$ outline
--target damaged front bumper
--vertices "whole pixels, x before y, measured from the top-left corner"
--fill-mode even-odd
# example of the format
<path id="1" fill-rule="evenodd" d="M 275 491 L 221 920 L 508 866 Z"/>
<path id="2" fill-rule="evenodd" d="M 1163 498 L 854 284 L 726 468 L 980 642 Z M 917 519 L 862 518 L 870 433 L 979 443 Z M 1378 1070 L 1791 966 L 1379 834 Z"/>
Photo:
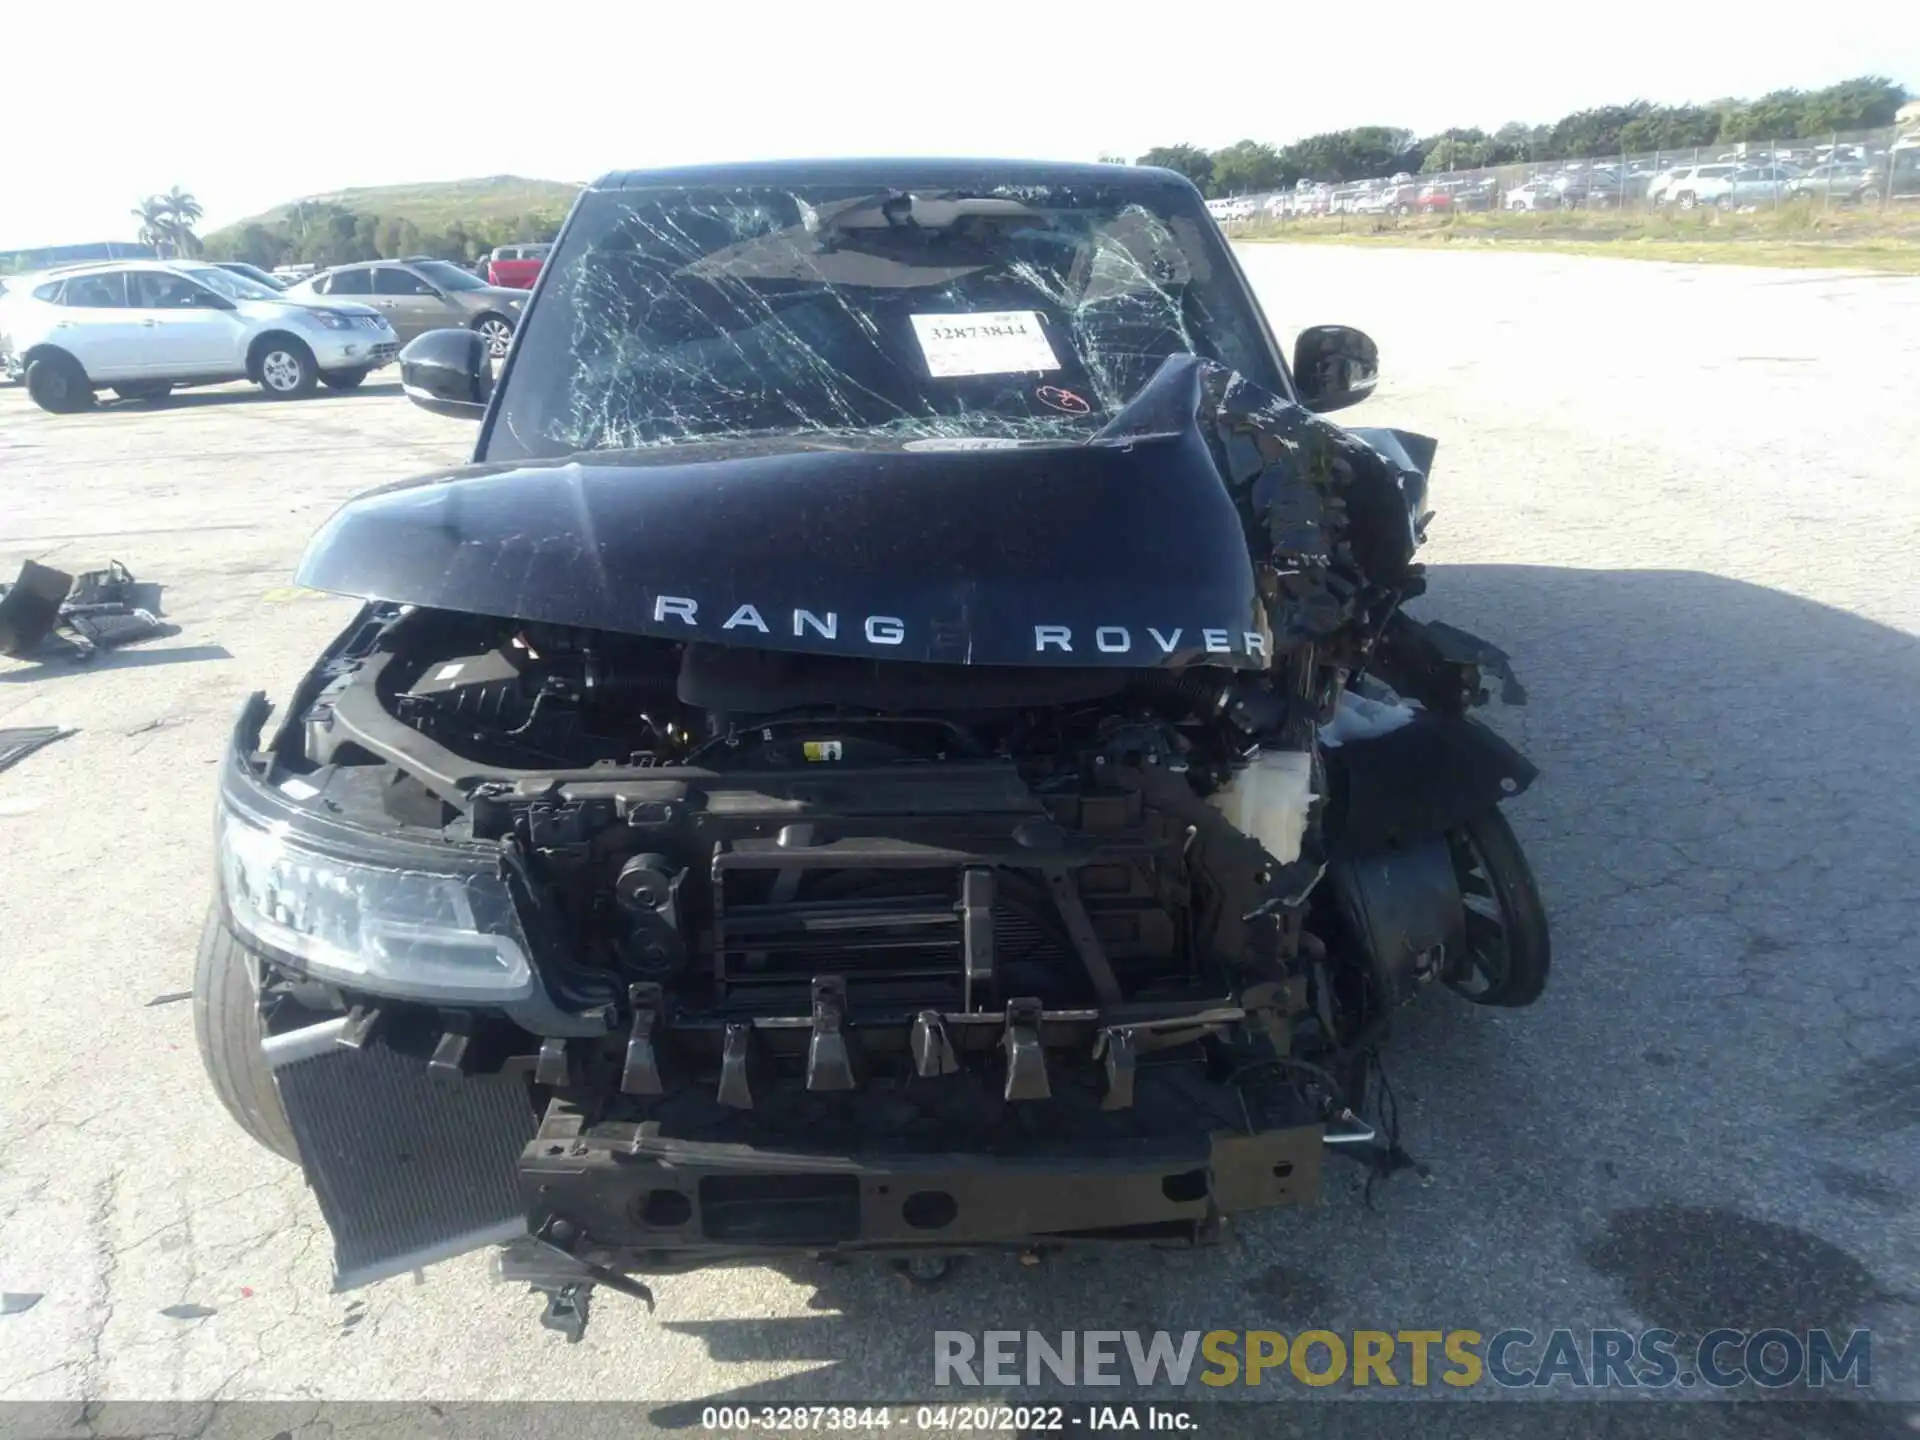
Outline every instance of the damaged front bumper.
<path id="1" fill-rule="evenodd" d="M 1204 1243 L 1225 1215 L 1304 1201 L 1317 1195 L 1322 1128 L 1308 1124 L 1255 1133 L 1201 1132 L 1101 1144 L 1063 1142 L 1026 1153 L 914 1153 L 902 1150 L 836 1155 L 660 1137 L 635 1124 L 589 1126 L 556 1105 L 521 1158 L 519 1177 L 530 1234 L 581 1259 L 654 1273 L 798 1252 L 866 1251 L 893 1254 L 1107 1242 Z"/>
<path id="2" fill-rule="evenodd" d="M 1052 1094 L 1033 1102 L 1007 1103 L 1001 1075 L 967 1071 L 873 1081 L 852 1094 L 811 1094 L 797 1078 L 760 1085 L 761 1104 L 747 1112 L 718 1103 L 704 1087 L 687 1087 L 637 1110 L 555 1095 L 540 1106 L 535 1062 L 510 1061 L 492 1073 L 448 1067 L 338 1019 L 271 1036 L 263 1045 L 311 1184 L 336 1245 L 336 1290 L 358 1287 L 487 1245 L 510 1245 L 508 1276 L 554 1287 L 610 1274 L 669 1273 L 726 1263 L 859 1252 L 895 1257 L 1107 1243 L 1205 1244 L 1217 1238 L 1223 1216 L 1317 1199 L 1325 1128 L 1264 1094 L 1206 1077 L 1198 1065 L 1142 1065 L 1124 1111 L 1105 1105 L 1113 1072 L 1054 1051 Z"/>

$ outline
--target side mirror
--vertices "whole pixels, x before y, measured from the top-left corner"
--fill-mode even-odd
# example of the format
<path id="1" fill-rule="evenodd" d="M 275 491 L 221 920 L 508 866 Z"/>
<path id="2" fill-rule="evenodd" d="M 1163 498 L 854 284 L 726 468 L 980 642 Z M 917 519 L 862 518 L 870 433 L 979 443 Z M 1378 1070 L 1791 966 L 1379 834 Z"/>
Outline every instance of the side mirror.
<path id="1" fill-rule="evenodd" d="M 493 373 L 486 339 L 476 332 L 461 327 L 427 331 L 406 345 L 398 356 L 403 391 L 412 402 L 433 413 L 456 418 L 478 420 L 483 416 L 493 388 Z"/>
<path id="2" fill-rule="evenodd" d="M 1378 350 L 1375 341 L 1359 330 L 1343 326 L 1315 326 L 1302 331 L 1296 341 L 1293 365 L 1295 385 L 1301 404 L 1317 413 L 1326 413 L 1359 403 L 1371 394 L 1378 380 Z"/>

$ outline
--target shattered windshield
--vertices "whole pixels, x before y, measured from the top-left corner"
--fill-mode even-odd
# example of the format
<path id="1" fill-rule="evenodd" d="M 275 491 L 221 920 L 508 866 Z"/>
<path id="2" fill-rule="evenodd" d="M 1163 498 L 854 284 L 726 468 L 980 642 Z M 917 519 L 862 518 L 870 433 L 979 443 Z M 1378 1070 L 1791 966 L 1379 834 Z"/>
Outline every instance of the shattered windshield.
<path id="1" fill-rule="evenodd" d="M 912 440 L 1076 441 L 1091 435 L 1149 380 L 1168 354 L 1190 353 L 1217 360 L 1272 390 L 1282 385 L 1252 304 L 1198 199 L 1178 188 L 1141 186 L 909 187 L 879 193 L 860 187 L 611 190 L 588 195 L 550 260 L 542 294 L 526 322 L 482 459 L 505 460 L 732 438 L 864 433 Z"/>

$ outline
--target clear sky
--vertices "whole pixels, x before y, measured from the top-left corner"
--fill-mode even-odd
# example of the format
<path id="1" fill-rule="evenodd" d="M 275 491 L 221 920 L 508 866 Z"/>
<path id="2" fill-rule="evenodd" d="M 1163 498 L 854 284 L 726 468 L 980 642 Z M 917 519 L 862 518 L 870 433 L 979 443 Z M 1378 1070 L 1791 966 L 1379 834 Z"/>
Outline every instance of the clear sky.
<path id="1" fill-rule="evenodd" d="M 783 156 L 934 153 L 1080 159 L 1186 141 L 1212 148 L 1246 137 L 1282 143 L 1314 132 L 1373 122 L 1415 129 L 1550 121 L 1573 109 L 1640 98 L 1671 103 L 1818 85 L 1875 72 L 1920 89 L 1920 22 L 1904 0 L 1774 10 L 1702 0 L 1610 0 L 1594 7 L 1500 0 L 1384 0 L 1354 5 L 1298 5 L 1276 0 L 1079 0 L 702 0 L 362 3 L 135 6 L 2 5 L 0 92 L 9 120 L 0 147 L 0 249 L 134 236 L 129 209 L 141 195 L 181 184 L 205 206 L 202 232 L 295 197 L 353 186 L 508 173 L 573 181 L 632 166 Z"/>

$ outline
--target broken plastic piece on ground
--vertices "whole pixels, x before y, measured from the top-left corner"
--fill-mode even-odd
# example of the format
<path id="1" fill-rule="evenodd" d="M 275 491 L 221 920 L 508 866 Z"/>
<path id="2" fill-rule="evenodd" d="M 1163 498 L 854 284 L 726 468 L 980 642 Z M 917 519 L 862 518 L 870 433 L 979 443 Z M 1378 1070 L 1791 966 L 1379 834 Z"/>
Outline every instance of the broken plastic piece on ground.
<path id="1" fill-rule="evenodd" d="M 152 609 L 136 603 L 158 587 L 141 585 L 117 559 L 103 569 L 84 572 L 77 578 L 30 560 L 23 563 L 19 577 L 10 586 L 0 587 L 0 652 L 19 659 L 35 653 L 50 641 L 57 641 L 70 659 L 89 660 L 98 650 L 118 647 L 177 631 L 159 619 Z"/>
<path id="2" fill-rule="evenodd" d="M 0 1315 L 11 1315 L 23 1313 L 35 1307 L 43 1297 L 42 1292 L 4 1292 L 0 1297 Z"/>
<path id="3" fill-rule="evenodd" d="M 145 1008 L 153 1008 L 192 999 L 192 991 L 181 992 L 169 992 L 158 995 L 146 1002 Z"/>
<path id="4" fill-rule="evenodd" d="M 73 577 L 62 571 L 28 560 L 23 562 L 18 578 L 0 592 L 0 653 L 21 658 L 34 650 L 54 629 L 73 586 Z"/>
<path id="5" fill-rule="evenodd" d="M 0 771 L 6 770 L 38 749 L 76 732 L 56 726 L 47 726 L 0 730 Z"/>
<path id="6" fill-rule="evenodd" d="M 182 1303 L 163 1308 L 159 1313 L 169 1318 L 184 1320 L 189 1320 L 209 1317 L 218 1313 L 214 1308 L 192 1303 Z"/>

